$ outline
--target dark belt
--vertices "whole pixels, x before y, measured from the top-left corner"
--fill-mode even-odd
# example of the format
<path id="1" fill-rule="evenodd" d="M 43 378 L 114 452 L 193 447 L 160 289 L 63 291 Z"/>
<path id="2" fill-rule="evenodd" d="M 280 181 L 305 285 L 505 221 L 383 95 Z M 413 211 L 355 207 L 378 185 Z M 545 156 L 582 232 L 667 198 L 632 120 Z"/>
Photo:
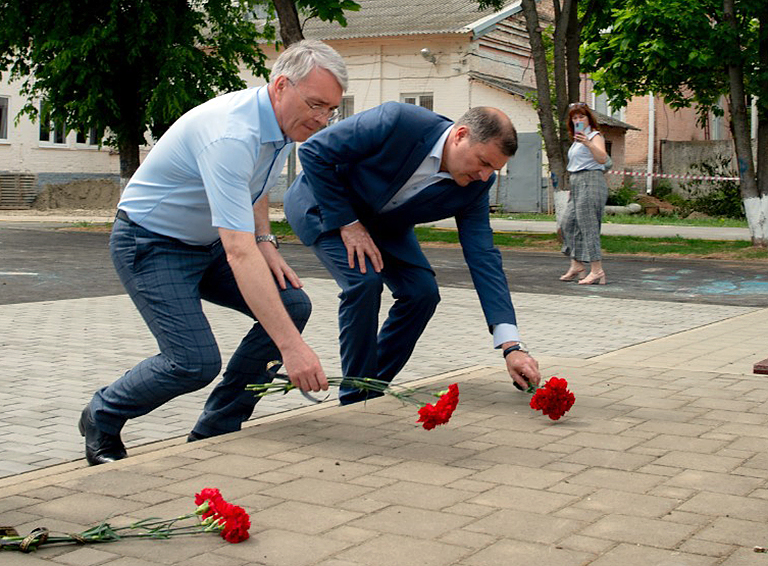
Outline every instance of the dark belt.
<path id="1" fill-rule="evenodd" d="M 125 221 L 129 223 L 134 224 L 129 217 L 125 211 L 121 209 L 118 209 L 116 214 L 116 218 Z"/>

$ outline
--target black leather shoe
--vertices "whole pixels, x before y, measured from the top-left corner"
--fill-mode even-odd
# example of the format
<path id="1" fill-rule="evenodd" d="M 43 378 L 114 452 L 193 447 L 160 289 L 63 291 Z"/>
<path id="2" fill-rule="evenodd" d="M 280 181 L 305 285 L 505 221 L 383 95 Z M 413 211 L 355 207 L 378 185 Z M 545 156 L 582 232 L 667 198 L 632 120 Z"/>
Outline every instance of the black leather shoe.
<path id="1" fill-rule="evenodd" d="M 124 445 L 119 435 L 113 435 L 102 432 L 97 428 L 90 409 L 90 405 L 87 405 L 82 412 L 78 425 L 79 430 L 82 436 L 85 437 L 85 451 L 86 459 L 90 465 L 97 465 L 122 459 L 128 456 Z"/>
<path id="2" fill-rule="evenodd" d="M 187 439 L 187 443 L 205 439 L 206 437 L 199 434 L 193 431 L 192 431 L 188 434 Z"/>

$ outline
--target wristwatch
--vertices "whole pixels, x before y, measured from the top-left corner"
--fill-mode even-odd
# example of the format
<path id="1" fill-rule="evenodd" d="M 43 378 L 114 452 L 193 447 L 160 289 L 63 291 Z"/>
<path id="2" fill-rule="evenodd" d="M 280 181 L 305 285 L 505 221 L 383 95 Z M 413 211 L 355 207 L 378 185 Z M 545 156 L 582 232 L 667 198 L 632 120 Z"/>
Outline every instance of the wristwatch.
<path id="1" fill-rule="evenodd" d="M 258 243 L 265 242 L 269 242 L 274 245 L 276 249 L 279 249 L 279 242 L 277 238 L 274 234 L 268 234 L 264 235 L 257 235 L 254 240 Z"/>
<path id="2" fill-rule="evenodd" d="M 528 355 L 529 351 L 522 342 L 518 342 L 518 343 L 503 350 L 503 357 L 505 358 L 514 351 L 520 351 Z"/>

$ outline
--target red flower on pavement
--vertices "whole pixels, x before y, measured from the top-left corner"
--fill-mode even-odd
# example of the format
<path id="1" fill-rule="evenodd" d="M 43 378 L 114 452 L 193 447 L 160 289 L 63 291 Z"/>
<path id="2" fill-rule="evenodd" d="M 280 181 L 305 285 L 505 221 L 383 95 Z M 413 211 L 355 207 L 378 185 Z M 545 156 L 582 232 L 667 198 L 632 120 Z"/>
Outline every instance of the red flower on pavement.
<path id="1" fill-rule="evenodd" d="M 536 410 L 540 410 L 552 420 L 558 420 L 572 407 L 575 402 L 575 397 L 573 393 L 567 389 L 568 385 L 567 380 L 556 377 L 551 377 L 546 383 L 543 388 L 538 389 L 533 396 L 530 402 L 530 407 Z"/>
<path id="2" fill-rule="evenodd" d="M 248 514 L 240 507 L 235 505 L 227 504 L 227 510 L 222 513 L 224 525 L 220 536 L 231 543 L 238 543 L 248 539 L 249 535 L 248 531 L 251 525 Z"/>
<path id="3" fill-rule="evenodd" d="M 195 496 L 196 509 L 192 512 L 170 519 L 160 519 L 154 518 L 139 520 L 125 527 L 114 527 L 105 521 L 76 534 L 57 535 L 42 527 L 35 528 L 28 536 L 20 536 L 13 527 L 5 527 L 4 532 L 0 533 L 0 551 L 10 550 L 30 553 L 47 544 L 83 544 L 111 542 L 132 538 L 168 539 L 173 536 L 190 535 L 216 531 L 226 540 L 231 543 L 238 543 L 249 538 L 248 531 L 250 524 L 249 515 L 240 507 L 226 502 L 217 488 L 205 488 Z M 183 524 L 189 520 L 194 520 L 194 524 Z"/>
<path id="4" fill-rule="evenodd" d="M 207 503 L 207 507 L 202 510 L 202 519 L 206 519 L 216 513 L 215 508 L 216 504 L 224 499 L 217 488 L 204 488 L 201 492 L 195 495 L 195 504 L 199 507 Z"/>
<path id="5" fill-rule="evenodd" d="M 458 404 L 459 398 L 459 390 L 457 384 L 451 384 L 446 392 L 442 393 L 434 406 L 431 404 L 426 404 L 419 409 L 419 418 L 416 422 L 422 422 L 423 429 L 432 430 L 437 426 L 447 423 L 451 417 Z"/>
<path id="6" fill-rule="evenodd" d="M 220 529 L 220 536 L 231 543 L 241 542 L 249 538 L 248 530 L 250 526 L 249 516 L 241 507 L 228 503 L 221 495 L 217 488 L 205 488 L 195 496 L 195 502 L 202 512 L 203 522 L 213 524 Z"/>

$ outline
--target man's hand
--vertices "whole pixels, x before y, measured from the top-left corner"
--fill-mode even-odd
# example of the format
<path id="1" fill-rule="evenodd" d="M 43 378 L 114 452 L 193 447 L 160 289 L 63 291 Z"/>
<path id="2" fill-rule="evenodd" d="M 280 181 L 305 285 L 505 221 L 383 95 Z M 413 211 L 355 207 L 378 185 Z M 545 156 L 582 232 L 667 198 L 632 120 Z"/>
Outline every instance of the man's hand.
<path id="1" fill-rule="evenodd" d="M 287 263 L 279 252 L 271 242 L 260 242 L 258 247 L 281 289 L 286 289 L 286 278 L 294 288 L 299 288 L 303 287 L 302 282 L 293 270 Z"/>
<path id="2" fill-rule="evenodd" d="M 348 264 L 350 269 L 354 269 L 356 258 L 360 269 L 360 273 L 366 273 L 366 255 L 370 260 L 376 273 L 379 273 L 383 267 L 383 262 L 381 254 L 364 226 L 359 221 L 343 227 L 340 230 L 342 240 L 347 250 L 348 258 Z"/>
<path id="3" fill-rule="evenodd" d="M 327 379 L 317 356 L 304 341 L 281 301 L 272 273 L 263 255 L 258 248 L 253 233 L 218 228 L 222 244 L 239 289 L 255 318 L 259 321 L 282 354 L 283 363 L 292 383 L 304 391 L 316 391 L 328 389 Z"/>
<path id="4" fill-rule="evenodd" d="M 528 354 L 521 351 L 513 351 L 507 355 L 505 359 L 508 372 L 513 381 L 526 390 L 531 385 L 538 388 L 541 378 L 537 361 Z"/>
<path id="5" fill-rule="evenodd" d="M 291 383 L 303 391 L 311 391 L 315 392 L 328 389 L 328 383 L 327 378 L 316 355 L 305 342 L 301 341 L 295 347 L 287 348 L 281 350 L 283 363 Z"/>

